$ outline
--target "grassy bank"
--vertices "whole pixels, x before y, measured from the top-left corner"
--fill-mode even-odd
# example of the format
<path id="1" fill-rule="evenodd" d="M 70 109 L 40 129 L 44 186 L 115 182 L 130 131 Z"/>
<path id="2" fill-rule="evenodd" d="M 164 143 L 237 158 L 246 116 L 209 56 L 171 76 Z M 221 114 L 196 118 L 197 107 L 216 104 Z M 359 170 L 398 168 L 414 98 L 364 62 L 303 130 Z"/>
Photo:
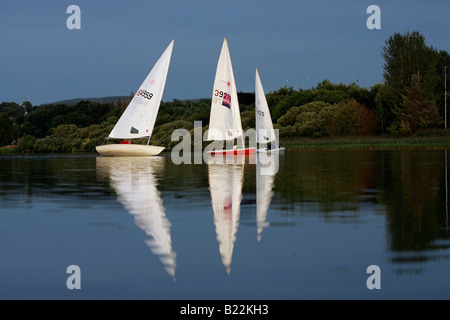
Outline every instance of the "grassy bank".
<path id="1" fill-rule="evenodd" d="M 370 150 L 385 149 L 389 149 L 393 150 L 398 149 L 450 149 L 450 136 L 416 137 L 404 137 L 400 138 L 388 137 L 378 137 L 339 137 L 317 138 L 304 138 L 286 139 L 281 141 L 281 145 L 288 149 L 297 150 L 320 149 L 332 150 L 339 149 L 365 149 Z"/>
<path id="2" fill-rule="evenodd" d="M 18 152 L 17 151 L 16 146 L 3 146 L 5 147 L 0 147 L 0 155 L 10 154 L 14 154 Z"/>
<path id="3" fill-rule="evenodd" d="M 289 150 L 351 150 L 355 149 L 376 150 L 389 150 L 410 149 L 439 150 L 450 149 L 450 136 L 429 136 L 397 137 L 365 136 L 363 137 L 337 137 L 315 138 L 299 138 L 281 139 L 281 145 Z M 17 146 L 0 147 L 0 155 L 14 154 L 19 153 Z"/>

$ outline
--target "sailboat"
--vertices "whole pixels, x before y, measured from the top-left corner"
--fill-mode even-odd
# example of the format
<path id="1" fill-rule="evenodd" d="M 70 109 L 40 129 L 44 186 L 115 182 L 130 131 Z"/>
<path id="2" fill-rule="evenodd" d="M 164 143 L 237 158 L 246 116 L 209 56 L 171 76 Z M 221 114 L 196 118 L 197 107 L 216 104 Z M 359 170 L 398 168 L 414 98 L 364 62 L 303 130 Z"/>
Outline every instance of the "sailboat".
<path id="1" fill-rule="evenodd" d="M 166 147 L 148 145 L 150 140 L 160 105 L 165 85 L 171 57 L 173 48 L 174 40 L 172 41 L 156 63 L 138 90 L 134 97 L 109 135 L 106 139 L 119 139 L 124 140 L 119 144 L 105 144 L 96 147 L 97 152 L 104 156 L 152 156 L 161 153 Z M 130 143 L 132 139 L 143 138 L 148 138 L 147 145 L 135 144 Z"/>
<path id="2" fill-rule="evenodd" d="M 240 139 L 242 147 L 234 146 L 232 150 L 217 149 L 206 151 L 207 154 L 214 155 L 254 155 L 256 148 L 245 148 L 245 142 L 242 128 L 239 105 L 235 80 L 227 40 L 225 37 L 218 62 L 213 89 L 209 127 L 207 140 L 222 141 Z"/>
<path id="3" fill-rule="evenodd" d="M 265 144 L 268 146 L 265 148 L 260 148 L 256 150 L 257 153 L 268 152 L 279 152 L 284 150 L 285 148 L 279 146 L 275 133 L 267 101 L 257 68 L 256 68 L 255 87 L 255 109 L 256 117 L 255 121 L 256 125 L 256 140 L 258 144 Z"/>
<path id="4" fill-rule="evenodd" d="M 110 180 L 111 187 L 115 190 L 118 200 L 134 219 L 136 226 L 143 230 L 150 237 L 145 242 L 150 249 L 160 260 L 168 274 L 175 280 L 176 262 L 177 255 L 172 246 L 172 239 L 170 230 L 171 224 L 166 215 L 161 195 L 157 187 L 156 173 L 164 168 L 165 157 L 120 157 L 119 159 L 108 157 L 96 157 L 96 165 L 98 174 Z"/>

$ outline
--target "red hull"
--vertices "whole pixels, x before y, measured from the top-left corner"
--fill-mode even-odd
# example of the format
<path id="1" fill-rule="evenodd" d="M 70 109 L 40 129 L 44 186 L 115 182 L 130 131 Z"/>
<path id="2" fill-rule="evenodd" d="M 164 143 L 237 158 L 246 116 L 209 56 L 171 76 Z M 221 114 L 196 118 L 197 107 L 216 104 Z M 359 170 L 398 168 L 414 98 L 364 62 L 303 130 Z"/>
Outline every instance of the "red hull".
<path id="1" fill-rule="evenodd" d="M 255 154 L 256 148 L 247 148 L 245 149 L 241 149 L 223 150 L 219 150 L 207 151 L 207 155 L 208 154 L 212 156 L 250 156 Z"/>

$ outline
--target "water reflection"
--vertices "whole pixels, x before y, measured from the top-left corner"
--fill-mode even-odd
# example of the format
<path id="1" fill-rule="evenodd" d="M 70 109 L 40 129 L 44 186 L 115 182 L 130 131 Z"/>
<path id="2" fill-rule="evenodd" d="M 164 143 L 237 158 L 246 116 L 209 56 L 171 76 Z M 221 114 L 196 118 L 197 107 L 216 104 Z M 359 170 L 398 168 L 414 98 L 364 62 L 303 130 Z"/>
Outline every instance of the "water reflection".
<path id="1" fill-rule="evenodd" d="M 173 276 L 183 262 L 172 249 L 173 230 L 166 216 L 174 217 L 173 224 L 183 220 L 178 236 L 188 239 L 178 251 L 194 250 L 197 254 L 198 247 L 189 247 L 191 241 L 199 240 L 191 235 L 202 232 L 208 227 L 213 233 L 212 250 L 217 253 L 217 245 L 227 273 L 231 271 L 232 258 L 236 259 L 236 248 L 243 252 L 260 249 L 275 273 L 288 277 L 300 277 L 299 273 L 281 267 L 298 250 L 296 241 L 288 242 L 288 235 L 311 249 L 302 259 L 306 264 L 311 263 L 314 276 L 318 265 L 342 266 L 339 256 L 351 253 L 351 258 L 345 261 L 349 268 L 367 262 L 362 258 L 372 254 L 369 262 L 377 264 L 388 263 L 392 275 L 413 274 L 415 279 L 427 279 L 432 287 L 444 273 L 450 259 L 450 245 L 448 207 L 448 154 L 445 150 L 357 151 L 289 151 L 276 161 L 230 164 L 175 165 L 168 156 L 147 159 L 129 158 L 99 158 L 95 156 L 32 156 L 0 157 L 0 220 L 3 227 L 0 233 L 4 246 L 0 251 L 6 260 L 12 259 L 8 252 L 23 252 L 24 246 L 11 250 L 5 247 L 16 237 L 24 238 L 17 243 L 42 242 L 44 248 L 58 247 L 58 241 L 45 243 L 49 237 L 40 233 L 30 234 L 22 222 L 34 221 L 33 229 L 39 230 L 49 222 L 54 239 L 61 239 L 65 221 L 77 221 L 84 228 L 86 216 L 83 212 L 108 213 L 111 205 L 117 207 L 117 198 L 134 218 L 136 224 L 152 238 L 148 244 L 153 253 L 160 259 L 169 274 Z M 252 254 L 239 256 L 241 268 L 239 275 L 254 269 Z M 202 278 L 204 269 L 185 269 L 194 273 L 182 278 Z M 84 229 L 95 240 L 99 235 L 99 229 Z M 205 260 L 199 263 L 210 272 L 217 272 Z M 49 205 L 55 212 L 53 221 L 46 216 Z M 89 215 L 89 226 L 97 224 L 95 215 Z M 248 239 L 261 240 L 270 236 L 271 242 L 242 241 Z M 22 265 L 23 260 L 18 259 L 12 268 Z M 211 207 L 214 212 L 214 228 L 211 221 Z M 91 251 L 90 244 L 83 248 L 87 252 Z M 221 264 L 218 272 L 224 272 Z M 162 191 L 165 209 L 161 200 Z"/>
<path id="2" fill-rule="evenodd" d="M 386 219 L 390 234 L 389 243 L 391 250 L 395 252 L 418 252 L 436 247 L 434 242 L 446 234 L 449 227 L 443 228 L 447 213 L 445 207 L 448 197 L 445 191 L 447 187 L 446 174 L 446 161 L 444 152 L 405 152 L 398 153 L 388 153 L 384 155 L 381 168 L 384 172 L 386 178 L 379 187 L 384 190 L 381 199 L 386 205 Z M 411 261 L 417 260 L 416 257 L 412 257 Z"/>
<path id="3" fill-rule="evenodd" d="M 384 190 L 381 200 L 386 204 L 386 222 L 389 236 L 388 241 L 391 262 L 395 265 L 395 272 L 399 274 L 419 274 L 424 271 L 425 263 L 438 260 L 448 260 L 450 256 L 447 252 L 450 247 L 447 218 L 448 214 L 446 206 L 448 202 L 447 160 L 445 151 L 430 151 L 426 152 L 412 151 L 394 152 L 384 154 L 381 168 L 384 172 L 386 179 L 380 187 Z"/>
<path id="4" fill-rule="evenodd" d="M 222 262 L 226 269 L 228 274 L 230 274 L 233 251 L 239 224 L 243 182 L 245 157 L 236 157 L 236 162 L 233 164 L 221 164 L 210 162 L 208 166 L 209 183 L 214 215 L 214 221 Z"/>
<path id="5" fill-rule="evenodd" d="M 130 214 L 134 216 L 136 225 L 143 230 L 152 238 L 146 241 L 146 243 L 154 254 L 158 256 L 163 264 L 167 273 L 175 279 L 176 259 L 176 254 L 172 248 L 172 243 L 170 229 L 171 224 L 167 218 L 165 212 L 160 194 L 157 188 L 155 173 L 163 169 L 165 162 L 165 157 L 159 157 L 144 158 L 138 157 L 122 157 L 118 158 L 98 157 L 96 161 L 97 170 L 98 174 L 109 177 L 111 185 L 117 193 L 118 199 Z"/>
<path id="6" fill-rule="evenodd" d="M 257 240 L 260 241 L 262 236 L 262 232 L 264 228 L 269 226 L 271 224 L 266 221 L 268 210 L 274 193 L 273 189 L 275 176 L 278 171 L 279 165 L 279 154 L 258 154 L 257 158 L 256 169 L 256 203 L 257 211 L 256 215 L 257 231 Z"/>

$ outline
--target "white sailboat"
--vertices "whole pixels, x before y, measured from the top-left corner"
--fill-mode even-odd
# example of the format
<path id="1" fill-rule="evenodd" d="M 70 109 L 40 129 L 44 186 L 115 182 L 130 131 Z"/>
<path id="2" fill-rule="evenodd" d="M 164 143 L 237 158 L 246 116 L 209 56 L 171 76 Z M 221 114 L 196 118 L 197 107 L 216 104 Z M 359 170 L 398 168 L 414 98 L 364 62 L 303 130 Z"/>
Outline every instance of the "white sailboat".
<path id="1" fill-rule="evenodd" d="M 214 215 L 214 221 L 219 249 L 221 256 L 222 262 L 225 267 L 228 274 L 230 275 L 232 258 L 236 236 L 239 224 L 240 214 L 240 206 L 242 198 L 243 176 L 244 159 L 237 159 L 241 164 L 232 165 L 228 164 L 209 164 L 208 169 L 210 190 Z"/>
<path id="2" fill-rule="evenodd" d="M 149 145 L 151 136 L 159 109 L 165 85 L 171 57 L 173 48 L 174 40 L 172 41 L 156 63 L 138 90 L 134 97 L 109 135 L 107 139 L 120 139 L 128 143 L 113 144 L 105 144 L 96 147 L 97 152 L 104 156 L 151 156 L 156 155 L 163 151 L 166 147 L 155 146 Z M 148 138 L 147 145 L 135 144 L 129 143 L 132 139 L 143 138 Z"/>
<path id="3" fill-rule="evenodd" d="M 156 170 L 161 170 L 164 165 L 165 157 L 122 157 L 118 159 L 109 157 L 96 157 L 97 172 L 101 175 L 110 179 L 111 186 L 117 194 L 118 200 L 134 218 L 135 224 L 147 234 L 151 238 L 145 242 L 150 249 L 161 261 L 167 273 L 175 279 L 176 261 L 176 254 L 172 247 L 172 242 L 170 230 L 171 225 L 166 215 L 160 193 L 157 188 L 157 184 L 154 175 Z"/>
<path id="4" fill-rule="evenodd" d="M 259 74 L 256 68 L 255 87 L 255 109 L 256 117 L 255 121 L 256 125 L 256 140 L 258 144 L 264 144 L 268 146 L 265 148 L 260 148 L 255 151 L 259 153 L 264 152 L 279 152 L 284 150 L 285 148 L 279 146 L 276 135 L 274 130 L 272 121 L 268 105 L 262 84 L 260 78 Z"/>
<path id="5" fill-rule="evenodd" d="M 230 150 L 216 149 L 205 152 L 211 155 L 253 155 L 257 148 L 245 148 L 245 144 L 241 121 L 239 105 L 235 80 L 228 45 L 225 37 L 218 62 L 213 89 L 209 127 L 207 139 L 211 141 L 221 141 L 239 139 L 241 140 L 241 149 L 236 146 Z"/>

